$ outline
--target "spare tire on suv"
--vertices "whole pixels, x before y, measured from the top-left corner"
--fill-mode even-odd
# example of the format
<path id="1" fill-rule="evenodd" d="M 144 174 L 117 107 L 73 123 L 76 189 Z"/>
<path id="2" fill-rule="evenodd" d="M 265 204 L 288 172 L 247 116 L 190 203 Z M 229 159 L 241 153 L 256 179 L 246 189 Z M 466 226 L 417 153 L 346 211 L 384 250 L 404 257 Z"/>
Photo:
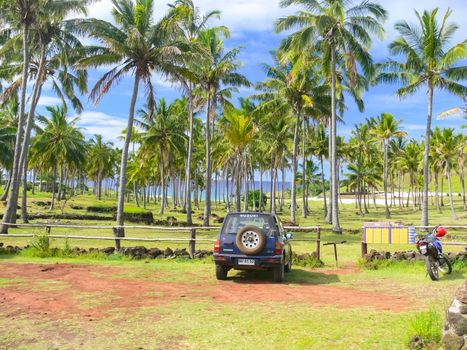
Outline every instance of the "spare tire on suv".
<path id="1" fill-rule="evenodd" d="M 239 230 L 236 235 L 236 244 L 239 250 L 245 254 L 250 255 L 255 255 L 261 252 L 264 247 L 266 242 L 266 238 L 264 234 L 260 228 L 256 226 L 252 225 L 247 225 Z"/>

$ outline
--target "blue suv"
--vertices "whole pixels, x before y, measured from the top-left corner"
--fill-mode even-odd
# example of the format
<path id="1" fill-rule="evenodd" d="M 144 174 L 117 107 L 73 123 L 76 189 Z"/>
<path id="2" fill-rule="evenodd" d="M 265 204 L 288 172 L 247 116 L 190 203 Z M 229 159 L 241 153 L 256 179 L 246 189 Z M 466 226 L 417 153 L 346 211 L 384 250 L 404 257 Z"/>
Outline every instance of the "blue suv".
<path id="1" fill-rule="evenodd" d="M 246 270 L 260 269 L 263 270 L 268 269 L 273 271 L 274 282 L 283 282 L 285 273 L 291 271 L 292 263 L 292 250 L 289 242 L 292 238 L 292 234 L 286 233 L 280 220 L 276 215 L 267 213 L 245 212 L 239 213 L 229 213 L 225 219 L 218 238 L 215 244 L 213 254 L 216 270 L 216 276 L 218 280 L 226 280 L 229 269 Z"/>

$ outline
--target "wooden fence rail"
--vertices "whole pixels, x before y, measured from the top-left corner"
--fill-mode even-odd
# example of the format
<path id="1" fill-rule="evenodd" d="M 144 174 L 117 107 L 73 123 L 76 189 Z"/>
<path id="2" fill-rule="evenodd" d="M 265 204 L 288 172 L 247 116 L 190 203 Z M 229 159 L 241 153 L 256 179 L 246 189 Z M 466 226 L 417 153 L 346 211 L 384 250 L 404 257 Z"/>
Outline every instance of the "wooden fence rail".
<path id="1" fill-rule="evenodd" d="M 197 231 L 207 231 L 220 230 L 220 226 L 177 227 L 150 226 L 132 225 L 119 226 L 109 225 L 84 225 L 35 223 L 30 224 L 12 223 L 2 223 L 2 225 L 13 227 L 38 228 L 44 228 L 49 238 L 64 239 L 97 240 L 109 241 L 113 240 L 118 247 L 120 241 L 162 242 L 188 242 L 188 251 L 191 258 L 193 258 L 196 250 L 196 242 L 215 242 L 215 239 L 205 238 L 196 238 Z M 131 229 L 145 229 L 159 231 L 169 231 L 172 233 L 188 233 L 188 238 L 181 238 L 167 237 L 163 238 L 145 237 L 118 237 L 114 235 L 112 237 L 108 236 L 88 236 L 71 234 L 51 234 L 52 228 L 56 229 L 63 228 L 81 229 L 102 230 L 112 230 L 114 233 L 118 228 Z M 316 232 L 317 238 L 293 239 L 295 241 L 312 242 L 316 242 L 316 251 L 318 259 L 320 258 L 320 245 L 321 239 L 320 235 L 321 231 L 319 226 L 308 226 L 304 227 L 296 226 L 285 226 L 284 228 L 290 232 Z M 0 234 L 0 237 L 18 238 L 33 237 L 38 234 L 26 233 L 10 233 L 8 234 Z"/>

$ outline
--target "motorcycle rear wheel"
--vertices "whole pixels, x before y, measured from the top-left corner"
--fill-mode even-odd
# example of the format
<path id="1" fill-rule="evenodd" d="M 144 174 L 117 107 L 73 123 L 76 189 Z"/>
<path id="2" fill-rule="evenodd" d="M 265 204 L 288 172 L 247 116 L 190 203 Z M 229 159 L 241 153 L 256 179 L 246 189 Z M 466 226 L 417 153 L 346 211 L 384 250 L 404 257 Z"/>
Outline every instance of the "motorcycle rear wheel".
<path id="1" fill-rule="evenodd" d="M 440 260 L 438 269 L 444 274 L 451 274 L 452 270 L 452 265 L 448 258 L 444 253 L 441 259 L 443 260 Z"/>
<path id="2" fill-rule="evenodd" d="M 431 279 L 431 280 L 435 281 L 439 280 L 439 265 L 437 261 L 432 257 L 431 256 L 427 256 L 425 261 L 426 265 L 427 272 Z"/>

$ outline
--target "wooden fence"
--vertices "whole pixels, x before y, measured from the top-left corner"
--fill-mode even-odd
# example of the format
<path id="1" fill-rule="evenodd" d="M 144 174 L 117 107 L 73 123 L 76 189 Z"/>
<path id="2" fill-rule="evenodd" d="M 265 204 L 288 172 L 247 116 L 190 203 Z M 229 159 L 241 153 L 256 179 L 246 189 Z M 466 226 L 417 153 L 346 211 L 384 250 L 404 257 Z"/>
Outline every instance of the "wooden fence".
<path id="1" fill-rule="evenodd" d="M 197 238 L 197 232 L 202 231 L 211 231 L 220 230 L 221 226 L 193 227 L 175 227 L 132 225 L 119 226 L 101 225 L 44 224 L 38 224 L 2 223 L 2 225 L 6 225 L 11 227 L 38 228 L 44 228 L 49 238 L 60 239 L 95 240 L 110 241 L 114 241 L 117 247 L 121 241 L 158 242 L 188 242 L 188 253 L 193 259 L 196 248 L 196 242 L 210 242 L 214 243 L 216 239 L 208 238 Z M 125 229 L 138 229 L 151 230 L 161 232 L 184 233 L 188 236 L 186 238 L 174 237 L 123 237 L 118 237 L 114 234 L 121 228 Z M 319 260 L 320 254 L 321 230 L 319 226 L 285 226 L 284 228 L 289 232 L 316 232 L 316 238 L 294 239 L 292 241 L 312 242 L 316 242 L 316 253 Z M 52 231 L 61 228 L 69 228 L 79 230 L 112 230 L 114 236 L 93 236 L 74 234 L 53 234 Z M 37 236 L 37 234 L 31 233 L 11 233 L 7 234 L 0 234 L 0 237 L 11 238 L 20 238 Z"/>

